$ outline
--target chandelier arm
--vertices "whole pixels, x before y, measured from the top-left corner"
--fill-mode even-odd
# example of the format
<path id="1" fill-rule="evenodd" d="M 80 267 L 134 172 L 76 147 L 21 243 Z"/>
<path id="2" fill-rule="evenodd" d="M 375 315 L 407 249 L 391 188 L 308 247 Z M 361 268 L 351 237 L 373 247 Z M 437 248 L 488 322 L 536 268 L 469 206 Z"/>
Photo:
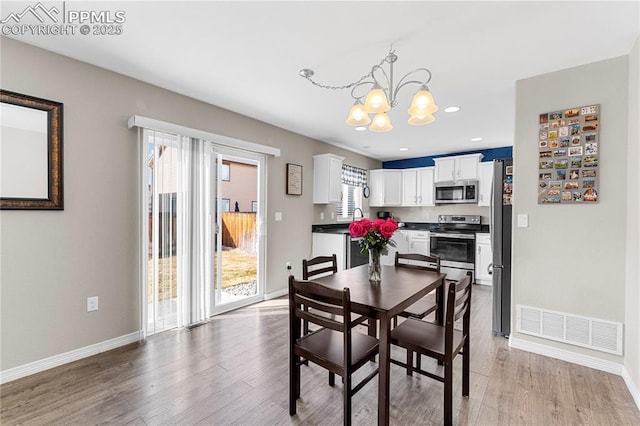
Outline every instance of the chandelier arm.
<path id="1" fill-rule="evenodd" d="M 389 77 L 383 68 L 379 65 L 376 65 L 372 67 L 370 74 L 376 84 L 378 85 L 384 90 L 388 91 L 387 96 L 390 97 L 392 89 L 391 90 Z M 375 75 L 375 71 L 379 71 L 378 70 L 384 75 L 388 89 L 385 89 L 385 86 L 379 82 Z"/>
<path id="2" fill-rule="evenodd" d="M 386 62 L 388 55 L 386 55 L 378 64 L 374 66 L 368 74 L 364 75 L 356 81 L 340 86 L 325 85 L 317 82 L 312 79 L 313 71 L 311 69 L 311 75 L 304 75 L 301 73 L 300 75 L 316 86 L 325 89 L 336 90 L 340 90 L 352 88 L 363 82 L 370 77 L 374 79 L 376 78 L 372 75 L 374 67 L 379 67 Z M 392 53 L 392 51 L 389 52 Z"/>
<path id="3" fill-rule="evenodd" d="M 400 80 L 393 93 L 393 98 L 395 99 L 397 94 L 401 88 L 407 85 L 412 84 L 427 85 L 430 81 L 432 76 L 430 71 L 426 68 L 419 68 L 405 74 Z M 409 76 L 420 71 L 425 71 L 429 76 L 424 80 L 413 80 L 405 81 Z"/>
<path id="4" fill-rule="evenodd" d="M 355 93 L 356 90 L 361 87 L 368 84 L 372 86 L 376 84 L 374 81 L 361 81 L 353 86 L 351 90 L 351 94 L 352 98 L 356 100 L 360 100 L 364 97 L 365 97 L 367 93 L 366 92 L 361 96 L 356 96 Z"/>

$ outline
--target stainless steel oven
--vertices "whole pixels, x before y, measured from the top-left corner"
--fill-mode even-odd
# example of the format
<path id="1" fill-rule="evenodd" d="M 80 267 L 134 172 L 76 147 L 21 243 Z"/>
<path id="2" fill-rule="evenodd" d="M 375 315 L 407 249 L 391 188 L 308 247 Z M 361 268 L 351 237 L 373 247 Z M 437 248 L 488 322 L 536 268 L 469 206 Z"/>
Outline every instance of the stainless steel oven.
<path id="1" fill-rule="evenodd" d="M 441 258 L 441 270 L 447 274 L 448 279 L 458 280 L 464 276 L 466 272 L 475 270 L 475 233 L 481 229 L 480 222 L 480 216 L 476 215 L 453 216 L 451 215 L 441 215 L 438 217 L 439 225 L 437 229 L 430 232 L 430 254 Z"/>
<path id="2" fill-rule="evenodd" d="M 465 269 L 474 269 L 475 265 L 475 233 L 459 233 L 452 230 L 447 232 L 430 232 L 430 254 L 437 256 L 441 259 L 441 265 L 455 267 Z"/>

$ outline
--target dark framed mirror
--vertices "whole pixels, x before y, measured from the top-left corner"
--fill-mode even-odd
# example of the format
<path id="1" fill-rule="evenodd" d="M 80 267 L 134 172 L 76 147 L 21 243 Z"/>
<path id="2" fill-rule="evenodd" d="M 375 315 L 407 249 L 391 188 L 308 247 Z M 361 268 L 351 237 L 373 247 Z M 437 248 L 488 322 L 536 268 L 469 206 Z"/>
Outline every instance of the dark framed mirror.
<path id="1" fill-rule="evenodd" d="M 63 210 L 63 103 L 29 96 L 0 89 L 0 209 L 30 209 Z"/>

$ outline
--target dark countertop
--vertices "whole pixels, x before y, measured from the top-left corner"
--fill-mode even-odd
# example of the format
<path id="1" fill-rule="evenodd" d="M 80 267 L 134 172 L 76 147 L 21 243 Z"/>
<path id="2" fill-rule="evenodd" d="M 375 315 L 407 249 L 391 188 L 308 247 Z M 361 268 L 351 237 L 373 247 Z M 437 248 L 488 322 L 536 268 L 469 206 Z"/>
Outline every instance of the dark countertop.
<path id="1" fill-rule="evenodd" d="M 348 234 L 348 228 L 350 221 L 345 223 L 329 224 L 316 224 L 312 225 L 312 232 L 323 233 L 344 234 Z M 399 229 L 404 230 L 432 231 L 438 229 L 439 225 L 438 223 L 424 222 L 401 222 L 405 225 Z M 481 230 L 477 232 L 485 233 L 489 233 L 489 225 L 481 225 Z"/>

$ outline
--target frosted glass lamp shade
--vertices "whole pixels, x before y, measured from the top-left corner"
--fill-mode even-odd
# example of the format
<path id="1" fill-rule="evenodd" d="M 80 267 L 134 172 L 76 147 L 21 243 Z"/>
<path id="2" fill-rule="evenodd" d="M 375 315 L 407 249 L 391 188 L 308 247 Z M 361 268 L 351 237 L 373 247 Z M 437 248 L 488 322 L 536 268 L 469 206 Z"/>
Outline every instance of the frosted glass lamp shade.
<path id="1" fill-rule="evenodd" d="M 347 118 L 346 123 L 351 126 L 364 126 L 370 124 L 371 120 L 366 112 L 364 111 L 363 106 L 360 102 L 356 102 L 352 107 Z"/>
<path id="2" fill-rule="evenodd" d="M 368 129 L 374 132 L 385 132 L 390 131 L 393 127 L 391 124 L 390 119 L 387 113 L 379 113 L 374 116 L 370 127 Z"/>
<path id="3" fill-rule="evenodd" d="M 431 114 L 428 114 L 424 115 L 412 115 L 408 120 L 408 124 L 413 125 L 423 125 L 431 123 L 435 121 L 435 117 Z"/>
<path id="4" fill-rule="evenodd" d="M 391 109 L 386 96 L 385 92 L 378 86 L 374 86 L 373 90 L 370 90 L 366 97 L 364 105 L 364 110 L 368 113 L 373 113 L 377 114 L 381 113 L 385 113 Z"/>
<path id="5" fill-rule="evenodd" d="M 425 115 L 433 114 L 438 108 L 430 92 L 424 87 L 416 93 L 413 98 L 410 108 L 407 110 L 410 115 L 426 116 Z"/>

